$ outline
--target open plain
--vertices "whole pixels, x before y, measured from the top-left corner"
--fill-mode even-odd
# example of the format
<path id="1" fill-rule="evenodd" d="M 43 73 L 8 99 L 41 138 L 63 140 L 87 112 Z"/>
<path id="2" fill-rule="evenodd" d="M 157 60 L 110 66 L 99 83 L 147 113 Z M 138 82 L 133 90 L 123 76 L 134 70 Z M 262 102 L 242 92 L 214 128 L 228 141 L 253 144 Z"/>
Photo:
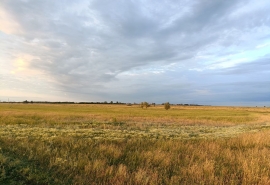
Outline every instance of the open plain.
<path id="1" fill-rule="evenodd" d="M 171 106 L 171 110 L 165 110 L 163 106 L 159 105 L 142 109 L 139 105 L 91 104 L 15 104 L 1 103 L 0 111 L 0 184 L 149 184 L 270 184 L 270 178 L 270 112 L 270 108 L 262 107 L 224 107 L 202 106 Z"/>

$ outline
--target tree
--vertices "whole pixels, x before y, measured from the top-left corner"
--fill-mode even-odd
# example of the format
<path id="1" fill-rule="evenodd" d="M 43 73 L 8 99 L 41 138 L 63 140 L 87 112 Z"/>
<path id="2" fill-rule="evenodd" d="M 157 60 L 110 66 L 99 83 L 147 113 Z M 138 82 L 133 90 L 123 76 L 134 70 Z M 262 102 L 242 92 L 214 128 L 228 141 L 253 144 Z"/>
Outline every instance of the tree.
<path id="1" fill-rule="evenodd" d="M 148 102 L 144 102 L 144 106 L 146 107 L 146 110 L 148 106 L 149 108 L 149 103 Z"/>
<path id="2" fill-rule="evenodd" d="M 150 106 L 148 102 L 141 102 L 140 106 L 141 108 L 146 107 L 147 110 L 147 107 L 151 107 Z"/>
<path id="3" fill-rule="evenodd" d="M 171 103 L 167 102 L 165 104 L 164 102 L 164 107 L 166 110 L 170 109 L 170 104 Z"/>

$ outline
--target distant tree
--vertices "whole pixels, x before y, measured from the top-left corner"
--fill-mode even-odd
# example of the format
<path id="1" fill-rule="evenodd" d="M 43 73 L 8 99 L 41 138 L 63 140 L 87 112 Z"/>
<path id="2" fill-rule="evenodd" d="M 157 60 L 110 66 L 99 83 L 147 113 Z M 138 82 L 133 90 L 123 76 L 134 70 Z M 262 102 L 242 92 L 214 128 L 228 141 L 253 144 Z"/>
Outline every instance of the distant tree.
<path id="1" fill-rule="evenodd" d="M 151 106 L 150 105 L 148 102 L 147 102 L 141 102 L 140 107 L 143 108 L 145 107 L 146 109 Z"/>
<path id="2" fill-rule="evenodd" d="M 147 110 L 147 107 L 150 107 L 150 104 L 148 102 L 144 102 L 144 106 L 145 106 Z"/>
<path id="3" fill-rule="evenodd" d="M 170 109 L 170 104 L 171 103 L 167 102 L 165 104 L 164 102 L 164 107 L 166 110 Z"/>
<path id="4" fill-rule="evenodd" d="M 113 104 L 113 101 L 111 101 L 110 104 Z"/>

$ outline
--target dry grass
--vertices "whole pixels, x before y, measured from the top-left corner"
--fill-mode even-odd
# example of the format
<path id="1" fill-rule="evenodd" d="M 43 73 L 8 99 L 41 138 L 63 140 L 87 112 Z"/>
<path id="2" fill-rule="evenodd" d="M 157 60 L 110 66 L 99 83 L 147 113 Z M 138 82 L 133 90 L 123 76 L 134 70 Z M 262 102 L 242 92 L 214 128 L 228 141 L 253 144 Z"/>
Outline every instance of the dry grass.
<path id="1" fill-rule="evenodd" d="M 270 152 L 270 125 L 269 118 L 270 108 L 201 107 L 173 107 L 168 112 L 161 107 L 151 107 L 146 110 L 135 107 L 108 105 L 42 105 L 0 104 L 0 184 L 139 184 L 270 184 L 270 160 L 268 156 Z"/>
<path id="2" fill-rule="evenodd" d="M 18 104 L 1 104 L 1 118 L 8 116 L 9 120 L 5 119 L 5 121 L 9 121 L 9 123 L 22 123 L 26 122 L 33 123 L 48 123 L 52 124 L 54 123 L 58 124 L 63 123 L 76 123 L 89 121 L 104 122 L 108 122 L 115 118 L 120 122 L 131 123 L 131 124 L 152 123 L 186 125 L 214 125 L 218 126 L 253 123 L 262 122 L 270 118 L 265 118 L 270 112 L 270 108 L 250 108 L 228 107 L 203 107 L 205 106 L 192 107 L 174 106 L 168 111 L 164 110 L 163 106 L 150 107 L 147 109 L 142 109 L 137 106 L 113 105 L 58 105 Z"/>

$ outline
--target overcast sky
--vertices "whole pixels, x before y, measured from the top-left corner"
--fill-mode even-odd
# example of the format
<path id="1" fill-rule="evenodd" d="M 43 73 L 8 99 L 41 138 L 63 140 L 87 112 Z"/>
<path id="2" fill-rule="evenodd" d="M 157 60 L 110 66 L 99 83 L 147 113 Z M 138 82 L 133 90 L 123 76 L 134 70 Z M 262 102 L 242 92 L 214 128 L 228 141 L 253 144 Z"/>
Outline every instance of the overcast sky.
<path id="1" fill-rule="evenodd" d="M 172 103 L 189 103 L 209 105 L 233 105 L 270 106 L 270 1 L 238 0 L 162 0 L 158 1 L 142 0 L 30 0 L 0 0 L 0 101 L 21 101 L 25 100 L 42 101 L 104 101 L 139 102 L 144 101 L 160 103 L 168 101 Z"/>

